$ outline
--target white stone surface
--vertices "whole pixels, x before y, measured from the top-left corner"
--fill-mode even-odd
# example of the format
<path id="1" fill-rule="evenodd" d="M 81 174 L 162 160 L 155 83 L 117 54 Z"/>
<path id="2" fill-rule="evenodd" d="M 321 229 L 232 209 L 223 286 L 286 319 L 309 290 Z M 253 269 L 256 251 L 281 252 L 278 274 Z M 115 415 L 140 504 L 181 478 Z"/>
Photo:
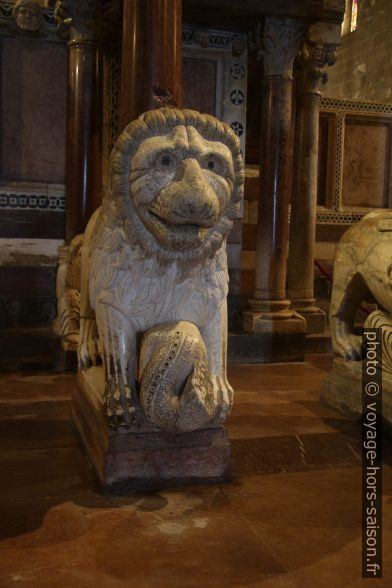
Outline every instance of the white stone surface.
<path id="1" fill-rule="evenodd" d="M 378 311 L 369 316 L 366 323 L 373 327 L 382 326 L 390 333 L 392 329 L 392 291 L 391 287 L 392 269 L 391 262 L 392 240 L 392 211 L 377 211 L 369 214 L 347 230 L 337 246 L 334 266 L 333 285 L 330 310 L 331 333 L 333 348 L 336 354 L 346 360 L 360 360 L 362 355 L 362 338 L 354 334 L 354 319 L 359 306 L 363 301 L 376 302 L 383 316 Z M 385 337 L 384 353 L 391 357 L 391 339 L 388 333 Z"/>
<path id="2" fill-rule="evenodd" d="M 105 369 L 108 416 L 113 426 L 143 424 L 146 416 L 155 424 L 167 430 L 190 430 L 223 422 L 232 405 L 232 390 L 226 378 L 227 316 L 226 303 L 228 284 L 226 237 L 238 212 L 243 190 L 243 170 L 238 139 L 229 127 L 212 117 L 185 110 L 161 109 L 147 113 L 129 125 L 117 141 L 111 157 L 111 188 L 105 196 L 102 207 L 91 218 L 85 233 L 81 253 L 81 327 L 79 353 L 81 365 L 87 367 L 102 357 Z M 179 356 L 173 354 L 168 356 L 161 370 L 173 368 L 170 383 L 164 378 L 139 399 L 137 391 L 138 372 L 138 336 L 151 329 L 161 342 L 156 347 L 165 350 L 164 341 L 174 340 L 178 334 L 185 347 L 197 344 L 199 334 L 207 359 L 198 363 L 195 358 L 194 371 L 185 379 Z M 159 407 L 159 414 L 147 406 L 150 401 Z M 180 398 L 174 410 L 173 393 Z M 144 353 L 142 365 L 147 365 L 148 359 Z M 171 386 L 171 393 L 164 386 Z"/>
<path id="3" fill-rule="evenodd" d="M 0 265 L 5 266 L 57 266 L 57 253 L 58 249 L 64 242 L 63 240 L 43 239 L 9 238 L 0 238 Z"/>

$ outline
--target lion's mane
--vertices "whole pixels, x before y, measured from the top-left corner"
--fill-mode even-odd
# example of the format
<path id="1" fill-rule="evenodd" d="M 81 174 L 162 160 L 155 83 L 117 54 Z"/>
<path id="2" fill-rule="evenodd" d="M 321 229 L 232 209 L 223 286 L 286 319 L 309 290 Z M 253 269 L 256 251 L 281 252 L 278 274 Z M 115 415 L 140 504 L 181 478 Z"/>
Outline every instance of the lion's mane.
<path id="1" fill-rule="evenodd" d="M 221 246 L 233 223 L 232 219 L 237 216 L 243 195 L 243 165 L 238 138 L 228 125 L 209 115 L 201 114 L 192 110 L 182 110 L 171 108 L 162 108 L 145 113 L 128 125 L 118 138 L 112 151 L 110 162 L 110 184 L 106 192 L 103 203 L 103 210 L 107 226 L 123 229 L 126 239 L 131 246 L 140 248 L 147 255 L 154 255 L 162 262 L 199 260 L 212 257 Z M 226 208 L 216 224 L 208 230 L 208 235 L 197 248 L 182 251 L 165 248 L 157 242 L 153 234 L 147 231 L 133 206 L 130 174 L 132 158 L 143 140 L 154 136 L 167 135 L 175 126 L 193 126 L 205 140 L 221 142 L 229 148 L 232 154 L 234 170 L 234 182 L 231 198 Z"/>

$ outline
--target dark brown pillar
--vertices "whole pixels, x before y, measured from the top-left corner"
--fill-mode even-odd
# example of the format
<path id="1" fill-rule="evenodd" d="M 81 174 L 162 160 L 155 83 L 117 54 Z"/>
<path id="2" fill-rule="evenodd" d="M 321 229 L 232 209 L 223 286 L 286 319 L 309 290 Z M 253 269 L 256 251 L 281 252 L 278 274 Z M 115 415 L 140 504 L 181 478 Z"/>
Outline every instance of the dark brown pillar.
<path id="1" fill-rule="evenodd" d="M 92 104 L 91 138 L 90 147 L 90 163 L 88 166 L 88 186 L 87 209 L 87 220 L 102 203 L 103 191 L 103 50 L 101 44 L 96 44 L 95 53 Z"/>
<path id="2" fill-rule="evenodd" d="M 303 323 L 290 309 L 290 303 L 286 298 L 286 270 L 288 231 L 288 208 L 291 189 L 292 157 L 292 69 L 294 57 L 298 51 L 304 36 L 304 25 L 292 19 L 281 20 L 267 17 L 259 39 L 264 63 L 264 89 L 262 111 L 262 123 L 260 143 L 260 193 L 258 210 L 256 268 L 254 298 L 249 301 L 250 312 L 244 313 L 244 328 L 249 331 L 260 331 L 276 332 L 281 322 L 290 319 Z M 299 330 L 304 328 L 299 323 Z M 271 320 L 275 323 L 272 327 Z"/>
<path id="3" fill-rule="evenodd" d="M 264 83 L 260 157 L 260 192 L 258 209 L 257 246 L 257 259 L 254 297 L 255 301 L 285 301 L 286 295 L 286 269 L 288 226 L 287 219 L 289 198 L 291 183 L 291 140 L 292 80 L 279 76 L 265 76 Z"/>
<path id="4" fill-rule="evenodd" d="M 95 23 L 98 0 L 94 3 L 89 0 L 58 0 L 55 9 L 55 17 L 59 28 L 69 36 L 68 49 L 67 121 L 66 134 L 66 165 L 65 172 L 66 194 L 66 217 L 65 236 L 67 244 L 77 234 L 83 232 L 87 223 L 92 208 L 89 204 L 89 199 L 92 193 L 90 186 L 92 175 L 89 168 L 93 162 L 90 156 L 90 149 L 92 144 L 94 112 L 95 78 L 97 71 L 97 50 L 94 38 Z"/>
<path id="5" fill-rule="evenodd" d="M 292 199 L 290 231 L 288 274 L 288 294 L 293 308 L 306 318 L 308 333 L 319 333 L 325 330 L 325 313 L 315 305 L 314 292 L 314 273 L 317 189 L 319 134 L 319 109 L 322 85 L 327 81 L 325 66 L 333 65 L 336 59 L 336 48 L 340 40 L 340 26 L 321 22 L 310 26 L 306 41 L 296 61 L 297 99 L 297 111 L 295 131 L 294 172 Z"/>
<path id="6" fill-rule="evenodd" d="M 131 121 L 145 111 L 172 103 L 179 107 L 181 106 L 181 41 L 182 19 L 182 0 L 128 0 L 124 2 L 121 68 L 120 107 L 120 131 Z"/>

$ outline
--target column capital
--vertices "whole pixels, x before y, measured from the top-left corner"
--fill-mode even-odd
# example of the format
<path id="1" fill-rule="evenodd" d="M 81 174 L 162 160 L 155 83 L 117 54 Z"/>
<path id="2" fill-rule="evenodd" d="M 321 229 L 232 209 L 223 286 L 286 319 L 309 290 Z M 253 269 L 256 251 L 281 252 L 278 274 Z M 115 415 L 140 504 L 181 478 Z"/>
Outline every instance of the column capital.
<path id="1" fill-rule="evenodd" d="M 263 58 L 264 66 L 264 77 L 277 76 L 288 79 L 292 79 L 293 61 L 304 39 L 306 30 L 305 26 L 302 22 L 292 19 L 278 19 L 271 17 L 266 17 L 263 26 L 259 25 L 257 32 L 257 38 L 258 56 Z"/>
<path id="2" fill-rule="evenodd" d="M 297 92 L 299 95 L 310 94 L 321 96 L 321 91 L 322 85 L 326 83 L 328 76 L 326 72 L 326 68 L 333 65 L 336 61 L 337 55 L 337 49 L 340 43 L 341 36 L 340 25 L 328 23 L 320 22 L 310 26 L 304 43 L 295 61 L 297 85 Z"/>
<path id="3" fill-rule="evenodd" d="M 43 19 L 41 6 L 33 0 L 17 0 L 13 7 L 12 14 L 16 24 L 21 29 L 27 31 L 36 32 L 42 27 Z"/>
<path id="4" fill-rule="evenodd" d="M 57 0 L 55 5 L 54 14 L 55 20 L 59 31 L 65 36 L 69 37 L 69 43 L 80 42 L 93 41 L 95 36 L 96 21 L 97 11 L 100 4 L 100 0 Z"/>

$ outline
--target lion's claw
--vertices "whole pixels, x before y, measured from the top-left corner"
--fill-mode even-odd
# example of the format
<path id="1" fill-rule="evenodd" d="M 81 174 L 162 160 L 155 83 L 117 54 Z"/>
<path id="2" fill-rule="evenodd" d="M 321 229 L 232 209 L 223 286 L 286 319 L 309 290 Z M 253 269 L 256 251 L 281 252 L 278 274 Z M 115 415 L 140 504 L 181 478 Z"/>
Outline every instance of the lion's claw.
<path id="1" fill-rule="evenodd" d="M 362 357 L 362 344 L 361 337 L 351 334 L 344 337 L 337 338 L 335 347 L 338 354 L 346 361 L 359 361 Z"/>
<path id="2" fill-rule="evenodd" d="M 222 424 L 230 413 L 232 406 L 234 393 L 233 389 L 225 377 L 221 376 L 213 376 L 212 381 L 217 408 L 213 421 L 214 423 L 218 424 Z"/>
<path id="3" fill-rule="evenodd" d="M 81 369 L 87 369 L 92 366 L 98 365 L 102 364 L 99 347 L 99 343 L 98 339 L 93 339 L 85 342 L 80 345 L 78 353 L 79 359 L 79 365 Z"/>
<path id="4" fill-rule="evenodd" d="M 110 380 L 107 385 L 105 400 L 106 410 L 110 425 L 115 428 L 122 426 L 128 427 L 141 424 L 142 420 L 141 410 L 136 404 L 131 388 L 121 382 L 117 384 L 112 380 Z"/>

